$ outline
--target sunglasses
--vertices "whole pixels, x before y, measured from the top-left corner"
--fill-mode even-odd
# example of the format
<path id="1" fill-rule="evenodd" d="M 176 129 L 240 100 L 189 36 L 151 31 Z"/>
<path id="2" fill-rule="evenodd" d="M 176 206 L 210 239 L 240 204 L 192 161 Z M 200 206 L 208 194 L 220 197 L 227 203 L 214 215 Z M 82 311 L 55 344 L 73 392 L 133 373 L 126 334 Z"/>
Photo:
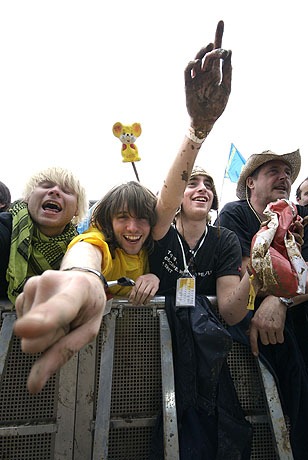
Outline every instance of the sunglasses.
<path id="1" fill-rule="evenodd" d="M 191 255 L 191 256 L 188 262 L 187 267 L 191 275 L 195 276 L 197 273 L 197 267 L 196 262 L 194 256 L 195 255 Z"/>

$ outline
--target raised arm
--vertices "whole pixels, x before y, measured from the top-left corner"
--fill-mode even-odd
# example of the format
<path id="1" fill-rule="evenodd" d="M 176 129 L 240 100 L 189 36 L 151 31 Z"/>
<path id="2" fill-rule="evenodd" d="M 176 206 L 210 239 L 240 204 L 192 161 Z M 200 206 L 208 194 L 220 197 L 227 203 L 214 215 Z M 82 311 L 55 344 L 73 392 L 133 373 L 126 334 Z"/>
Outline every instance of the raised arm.
<path id="1" fill-rule="evenodd" d="M 226 107 L 231 90 L 231 77 L 232 73 L 231 60 L 231 51 L 221 49 L 224 24 L 221 20 L 217 26 L 215 40 L 197 53 L 194 61 L 189 62 L 185 70 L 185 86 L 187 110 L 191 120 L 190 126 L 164 182 L 158 198 L 157 209 L 157 224 L 153 231 L 153 238 L 158 241 L 166 234 L 177 210 L 181 203 L 184 191 L 191 174 L 195 160 L 203 142 L 211 130 L 216 121 L 221 115 Z"/>

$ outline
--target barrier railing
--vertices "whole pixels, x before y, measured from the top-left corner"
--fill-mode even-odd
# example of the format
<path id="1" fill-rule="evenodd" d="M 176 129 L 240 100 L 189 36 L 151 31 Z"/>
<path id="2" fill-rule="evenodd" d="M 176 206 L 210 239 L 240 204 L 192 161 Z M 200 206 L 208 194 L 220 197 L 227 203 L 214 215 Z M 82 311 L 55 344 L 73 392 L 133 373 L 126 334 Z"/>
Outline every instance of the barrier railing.
<path id="1" fill-rule="evenodd" d="M 6 460 L 96 460 L 100 459 L 121 460 L 146 460 L 154 424 L 159 411 L 163 411 L 166 460 L 178 460 L 178 449 L 171 341 L 169 328 L 164 308 L 164 298 L 158 296 L 147 306 L 134 307 L 125 299 L 114 299 L 109 313 L 105 316 L 97 339 L 85 347 L 65 365 L 59 373 L 51 378 L 40 394 L 34 396 L 29 394 L 26 388 L 26 382 L 31 366 L 38 356 L 27 355 L 21 352 L 18 338 L 12 333 L 15 314 L 10 303 L 0 302 L 1 321 L 0 340 L 0 458 Z M 252 460 L 292 460 L 287 430 L 274 380 L 265 367 L 255 359 L 246 347 L 235 342 L 228 360 L 237 392 L 247 418 L 252 423 L 254 431 Z M 209 298 L 214 305 L 217 299 Z"/>

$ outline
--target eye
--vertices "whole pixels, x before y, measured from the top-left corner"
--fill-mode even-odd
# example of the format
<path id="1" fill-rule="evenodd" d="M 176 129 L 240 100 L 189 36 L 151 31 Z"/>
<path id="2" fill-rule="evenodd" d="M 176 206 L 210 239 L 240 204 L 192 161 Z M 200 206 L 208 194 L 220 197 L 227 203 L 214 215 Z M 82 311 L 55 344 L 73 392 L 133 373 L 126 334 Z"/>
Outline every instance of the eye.
<path id="1" fill-rule="evenodd" d="M 213 187 L 211 183 L 209 182 L 204 182 L 204 185 L 206 189 L 212 191 L 213 189 Z"/>
<path id="2" fill-rule="evenodd" d="M 288 177 L 291 177 L 292 172 L 290 171 L 292 170 L 286 170 L 286 173 Z"/>
<path id="3" fill-rule="evenodd" d="M 140 224 L 144 225 L 149 223 L 148 219 L 146 218 L 138 218 L 138 220 L 140 223 Z"/>

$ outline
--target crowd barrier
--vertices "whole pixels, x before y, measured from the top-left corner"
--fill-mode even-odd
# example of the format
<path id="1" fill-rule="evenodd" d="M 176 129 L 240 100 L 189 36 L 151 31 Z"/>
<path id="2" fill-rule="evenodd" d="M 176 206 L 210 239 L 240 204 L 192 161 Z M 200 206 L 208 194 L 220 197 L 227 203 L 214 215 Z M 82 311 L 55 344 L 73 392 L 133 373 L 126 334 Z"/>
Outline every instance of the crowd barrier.
<path id="1" fill-rule="evenodd" d="M 113 300 L 110 312 L 104 316 L 99 335 L 95 341 L 85 347 L 77 354 L 54 376 L 48 382 L 43 390 L 37 395 L 29 395 L 26 386 L 27 377 L 33 363 L 38 356 L 21 353 L 19 339 L 12 334 L 15 315 L 9 303 L 1 302 L 0 359 L 0 460 L 146 460 L 154 424 L 159 411 L 163 411 L 165 450 L 165 460 L 175 460 L 179 459 L 171 338 L 164 307 L 164 298 L 158 296 L 147 306 L 134 307 L 125 299 Z M 228 359 L 236 389 L 247 418 L 254 427 L 252 460 L 292 460 L 287 427 L 281 408 L 275 383 L 268 371 L 244 346 L 235 342 Z"/>

